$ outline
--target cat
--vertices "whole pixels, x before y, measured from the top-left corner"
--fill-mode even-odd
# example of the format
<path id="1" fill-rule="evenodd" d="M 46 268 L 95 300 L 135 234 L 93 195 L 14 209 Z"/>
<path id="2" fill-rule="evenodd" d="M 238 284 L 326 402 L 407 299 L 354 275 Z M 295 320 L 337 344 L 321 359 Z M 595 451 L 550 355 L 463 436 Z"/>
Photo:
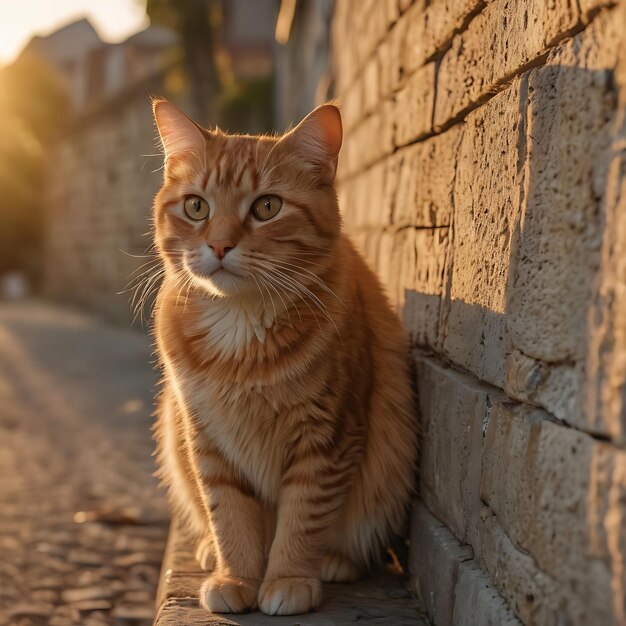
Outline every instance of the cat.
<path id="1" fill-rule="evenodd" d="M 231 135 L 202 128 L 166 100 L 154 101 L 154 114 L 165 155 L 164 182 L 154 203 L 155 244 L 164 266 L 164 278 L 155 305 L 154 333 L 163 374 L 163 387 L 158 401 L 156 431 L 159 465 L 176 513 L 185 518 L 198 539 L 196 557 L 209 573 L 200 590 L 200 603 L 209 611 L 238 613 L 259 608 L 264 614 L 302 614 L 321 604 L 321 581 L 353 581 L 379 558 L 389 534 L 401 528 L 412 492 L 417 458 L 417 424 L 408 364 L 409 342 L 375 276 L 343 232 L 334 181 L 342 137 L 341 113 L 334 104 L 321 105 L 283 137 Z"/>

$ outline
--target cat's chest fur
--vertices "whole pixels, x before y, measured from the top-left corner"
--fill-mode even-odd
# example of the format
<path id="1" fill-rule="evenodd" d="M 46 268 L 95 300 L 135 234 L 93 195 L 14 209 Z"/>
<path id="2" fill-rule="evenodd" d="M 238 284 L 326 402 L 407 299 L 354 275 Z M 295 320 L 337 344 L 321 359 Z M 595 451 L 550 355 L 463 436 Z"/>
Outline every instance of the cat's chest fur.
<path id="1" fill-rule="evenodd" d="M 278 363 L 265 362 L 259 358 L 276 329 L 274 318 L 253 308 L 218 306 L 212 303 L 184 330 L 187 335 L 195 337 L 194 349 L 199 355 L 206 354 L 207 366 L 200 369 L 192 359 L 177 358 L 173 373 L 187 412 L 199 427 L 199 436 L 206 436 L 249 481 L 268 502 L 275 502 L 280 484 L 280 477 L 286 453 L 306 419 L 306 405 L 309 393 L 286 373 L 281 371 Z"/>

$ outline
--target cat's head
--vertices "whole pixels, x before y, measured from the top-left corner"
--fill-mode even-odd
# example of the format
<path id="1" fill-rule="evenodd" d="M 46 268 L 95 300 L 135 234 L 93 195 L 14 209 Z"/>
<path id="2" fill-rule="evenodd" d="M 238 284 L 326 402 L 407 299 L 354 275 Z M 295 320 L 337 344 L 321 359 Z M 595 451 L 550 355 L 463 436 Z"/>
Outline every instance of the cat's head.
<path id="1" fill-rule="evenodd" d="M 213 296 L 227 297 L 239 294 L 263 294 L 263 290 L 285 291 L 294 279 L 302 283 L 329 254 L 340 231 L 340 216 L 333 184 L 342 137 L 341 117 L 337 107 L 331 104 L 319 106 L 295 128 L 281 137 L 231 135 L 201 128 L 168 101 L 159 100 L 154 102 L 154 113 L 165 154 L 164 183 L 155 200 L 155 234 L 157 247 L 168 268 L 176 274 L 183 285 L 185 280 Z"/>

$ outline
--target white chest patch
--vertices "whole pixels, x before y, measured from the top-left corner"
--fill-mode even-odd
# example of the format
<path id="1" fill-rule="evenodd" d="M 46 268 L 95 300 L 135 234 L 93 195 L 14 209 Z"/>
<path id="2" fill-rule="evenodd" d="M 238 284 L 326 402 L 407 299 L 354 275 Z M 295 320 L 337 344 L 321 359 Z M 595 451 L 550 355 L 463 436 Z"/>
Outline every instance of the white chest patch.
<path id="1" fill-rule="evenodd" d="M 215 348 L 226 357 L 239 357 L 253 341 L 265 342 L 266 332 L 274 324 L 274 316 L 268 311 L 257 300 L 233 300 L 229 298 L 209 300 L 198 321 L 198 330 L 205 333 L 207 343 Z"/>

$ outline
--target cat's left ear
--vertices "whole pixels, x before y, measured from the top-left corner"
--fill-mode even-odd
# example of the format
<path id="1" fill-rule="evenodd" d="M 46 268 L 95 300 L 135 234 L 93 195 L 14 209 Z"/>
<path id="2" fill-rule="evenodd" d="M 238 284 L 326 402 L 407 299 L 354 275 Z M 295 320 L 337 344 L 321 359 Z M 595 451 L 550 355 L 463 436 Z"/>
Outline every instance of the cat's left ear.
<path id="1" fill-rule="evenodd" d="M 166 100 L 155 100 L 153 104 L 153 111 L 159 134 L 165 152 L 166 164 L 174 156 L 186 160 L 192 165 L 204 164 L 206 145 L 206 139 L 200 127 L 175 106 Z"/>
<path id="2" fill-rule="evenodd" d="M 339 152 L 342 144 L 343 135 L 341 115 L 339 109 L 334 104 L 325 104 L 319 106 L 282 139 L 294 151 L 309 164 L 313 167 L 320 177 L 321 182 L 331 183 L 335 177 Z"/>

